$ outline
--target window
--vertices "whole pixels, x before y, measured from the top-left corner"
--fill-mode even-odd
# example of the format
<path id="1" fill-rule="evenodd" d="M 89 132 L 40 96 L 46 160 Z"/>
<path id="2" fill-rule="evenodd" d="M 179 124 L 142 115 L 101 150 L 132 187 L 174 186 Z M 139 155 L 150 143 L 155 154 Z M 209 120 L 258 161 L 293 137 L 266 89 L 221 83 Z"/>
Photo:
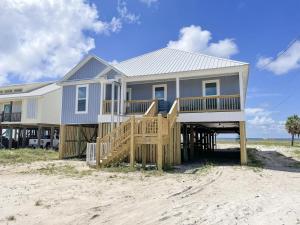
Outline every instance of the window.
<path id="1" fill-rule="evenodd" d="M 163 85 L 153 85 L 153 99 L 164 100 L 166 101 L 167 99 L 167 85 L 165 84 L 161 84 Z"/>
<path id="2" fill-rule="evenodd" d="M 87 113 L 88 109 L 88 85 L 78 85 L 76 88 L 76 112 L 74 113 Z"/>
<path id="3" fill-rule="evenodd" d="M 203 96 L 215 96 L 220 95 L 219 84 L 219 80 L 212 80 L 210 81 L 203 81 Z"/>

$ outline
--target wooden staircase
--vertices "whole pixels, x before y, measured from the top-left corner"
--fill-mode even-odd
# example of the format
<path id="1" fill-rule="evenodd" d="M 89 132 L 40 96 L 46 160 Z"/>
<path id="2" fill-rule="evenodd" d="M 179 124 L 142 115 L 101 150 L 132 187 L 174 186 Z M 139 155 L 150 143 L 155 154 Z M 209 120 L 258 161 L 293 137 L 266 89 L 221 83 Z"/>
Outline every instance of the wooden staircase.
<path id="1" fill-rule="evenodd" d="M 110 166 L 121 162 L 129 156 L 131 165 L 133 166 L 135 161 L 135 145 L 156 144 L 157 146 L 157 164 L 159 169 L 161 169 L 165 160 L 163 160 L 164 155 L 163 150 L 163 146 L 168 146 L 174 148 L 174 136 L 172 130 L 176 124 L 177 112 L 177 99 L 165 119 L 161 114 L 157 115 L 158 107 L 157 101 L 153 101 L 143 117 L 132 117 L 114 129 L 112 131 L 102 138 L 97 137 L 96 150 L 96 166 L 101 167 Z M 169 155 L 173 158 L 173 153 Z M 173 137 L 169 137 L 171 133 Z"/>

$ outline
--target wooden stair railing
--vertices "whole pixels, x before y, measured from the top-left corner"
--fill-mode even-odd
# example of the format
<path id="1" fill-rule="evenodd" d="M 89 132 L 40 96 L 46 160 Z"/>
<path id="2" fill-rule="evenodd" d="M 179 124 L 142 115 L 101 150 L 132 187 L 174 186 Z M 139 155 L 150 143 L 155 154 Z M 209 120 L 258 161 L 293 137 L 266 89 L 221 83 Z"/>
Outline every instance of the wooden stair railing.
<path id="1" fill-rule="evenodd" d="M 158 144 L 160 148 L 158 146 L 158 161 L 161 161 L 157 164 L 162 166 L 162 146 L 169 144 L 169 133 L 176 123 L 178 111 L 178 101 L 176 99 L 166 119 L 161 116 L 163 115 L 157 115 L 157 101 L 153 101 L 146 113 L 141 117 L 136 118 L 133 116 L 128 121 L 124 122 L 102 138 L 97 137 L 96 150 L 96 166 L 104 166 L 121 161 L 130 154 L 130 158 L 132 158 L 134 163 L 134 150 L 136 145 L 143 144 Z"/>
<path id="2" fill-rule="evenodd" d="M 147 110 L 144 115 L 144 117 L 152 117 L 157 115 L 158 109 L 158 100 L 156 99 L 157 100 L 153 100 L 151 104 Z"/>
<path id="3" fill-rule="evenodd" d="M 97 166 L 103 166 L 108 164 L 116 159 L 120 160 L 128 154 L 129 147 L 128 146 L 131 134 L 131 118 L 114 129 L 112 131 L 102 138 L 97 137 L 97 145 L 96 143 L 97 148 L 96 157 Z"/>

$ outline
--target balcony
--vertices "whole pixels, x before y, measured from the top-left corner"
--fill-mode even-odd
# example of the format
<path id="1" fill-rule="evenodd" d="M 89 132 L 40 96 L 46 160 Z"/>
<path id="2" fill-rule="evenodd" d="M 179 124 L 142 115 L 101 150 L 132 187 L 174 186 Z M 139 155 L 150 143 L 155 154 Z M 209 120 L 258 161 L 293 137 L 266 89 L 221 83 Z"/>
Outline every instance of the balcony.
<path id="1" fill-rule="evenodd" d="M 0 115 L 0 121 L 3 122 L 20 122 L 21 120 L 21 112 L 17 112 L 7 113 L 2 112 Z"/>
<path id="2" fill-rule="evenodd" d="M 225 95 L 223 96 L 218 96 L 196 97 L 191 97 L 179 98 L 179 112 L 181 113 L 200 112 L 221 112 L 236 111 L 240 111 L 240 96 L 238 95 Z"/>
<path id="3" fill-rule="evenodd" d="M 124 101 L 125 113 L 128 114 L 144 114 L 148 109 L 154 100 L 131 100 L 129 101 Z M 111 112 L 112 101 L 110 100 L 104 100 L 103 103 L 103 114 L 110 114 Z M 118 105 L 117 100 L 114 100 L 114 112 L 117 113 L 117 109 Z"/>

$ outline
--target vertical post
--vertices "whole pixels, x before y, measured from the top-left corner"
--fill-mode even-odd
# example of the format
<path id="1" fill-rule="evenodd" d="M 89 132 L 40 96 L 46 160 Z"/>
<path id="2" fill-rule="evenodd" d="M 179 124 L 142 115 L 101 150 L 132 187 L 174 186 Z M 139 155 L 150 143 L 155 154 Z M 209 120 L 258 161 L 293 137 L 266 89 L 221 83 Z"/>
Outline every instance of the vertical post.
<path id="1" fill-rule="evenodd" d="M 121 92 L 120 94 L 121 91 L 120 88 L 121 88 L 119 84 L 117 87 L 117 124 L 119 127 L 120 123 L 120 99 L 121 101 L 120 97 Z"/>
<path id="2" fill-rule="evenodd" d="M 100 140 L 99 135 L 96 140 L 96 167 L 98 168 L 100 167 L 101 153 L 101 151 Z"/>
<path id="3" fill-rule="evenodd" d="M 51 126 L 50 131 L 50 148 L 53 149 L 54 145 L 53 147 L 54 133 L 54 128 L 55 127 Z"/>
<path id="4" fill-rule="evenodd" d="M 63 159 L 65 150 L 66 132 L 66 125 L 60 125 L 60 131 L 59 146 L 59 159 Z"/>
<path id="5" fill-rule="evenodd" d="M 113 130 L 114 126 L 114 108 L 115 92 L 115 82 L 112 82 L 111 91 L 111 131 Z"/>
<path id="6" fill-rule="evenodd" d="M 194 160 L 194 128 L 192 124 L 190 127 L 190 159 L 193 160 Z"/>
<path id="7" fill-rule="evenodd" d="M 104 88 L 104 83 L 102 82 L 100 82 L 100 108 L 99 115 L 102 116 L 103 112 L 103 107 L 104 93 L 105 95 Z"/>
<path id="8" fill-rule="evenodd" d="M 80 152 L 81 140 L 81 129 L 82 131 L 81 127 L 82 129 L 81 125 L 80 125 L 76 127 L 76 152 L 77 156 L 80 156 Z"/>
<path id="9" fill-rule="evenodd" d="M 26 127 L 23 127 L 22 132 L 22 148 L 24 148 L 26 144 L 26 137 L 27 139 L 26 134 Z"/>
<path id="10" fill-rule="evenodd" d="M 176 125 L 177 128 L 176 133 L 176 161 L 177 165 L 181 164 L 181 123 L 178 122 Z"/>
<path id="11" fill-rule="evenodd" d="M 11 149 L 12 147 L 12 136 L 13 130 L 11 126 L 9 128 L 9 143 L 8 148 Z"/>
<path id="12" fill-rule="evenodd" d="M 120 114 L 123 115 L 125 114 L 124 102 L 126 97 L 126 83 L 122 78 L 121 85 L 121 95 L 120 99 L 121 97 L 120 108 Z"/>
<path id="13" fill-rule="evenodd" d="M 239 71 L 239 80 L 240 96 L 240 108 L 243 112 L 244 108 L 244 90 L 243 79 L 243 75 L 242 71 Z"/>
<path id="14" fill-rule="evenodd" d="M 39 124 L 37 133 L 38 145 L 37 143 L 38 147 L 39 149 L 41 145 L 41 135 L 42 129 L 40 125 Z"/>
<path id="15" fill-rule="evenodd" d="M 187 126 L 185 123 L 183 126 L 183 159 L 185 162 L 188 161 L 188 149 L 187 151 L 188 145 L 188 137 Z"/>
<path id="16" fill-rule="evenodd" d="M 147 154 L 147 145 L 143 144 L 141 145 L 142 157 L 142 167 L 145 168 L 146 168 L 146 164 Z"/>
<path id="17" fill-rule="evenodd" d="M 180 101 L 179 102 L 180 94 L 180 82 L 179 77 L 176 77 L 176 97 L 178 100 L 178 105 L 177 103 L 178 112 L 180 109 L 179 103 Z"/>
<path id="18" fill-rule="evenodd" d="M 131 128 L 130 143 L 130 163 L 131 167 L 134 167 L 135 163 L 135 151 L 134 136 L 134 132 L 135 118 L 133 117 L 131 117 Z"/>
<path id="19" fill-rule="evenodd" d="M 162 131 L 163 128 L 162 123 L 162 115 L 160 114 L 158 114 L 158 131 L 157 136 L 158 140 L 157 149 L 157 166 L 158 170 L 162 170 L 163 168 L 163 148 Z"/>
<path id="20" fill-rule="evenodd" d="M 174 132 L 176 128 L 176 121 L 173 126 L 172 128 L 170 125 L 170 121 L 168 121 L 169 123 L 169 143 L 168 156 L 169 161 L 168 162 L 171 167 L 174 163 L 174 151 L 175 147 L 174 143 L 176 140 L 175 136 L 175 132 Z"/>
<path id="21" fill-rule="evenodd" d="M 246 140 L 246 136 L 245 132 L 246 134 L 245 125 L 245 121 L 240 121 L 239 123 L 240 139 L 240 160 L 242 165 L 248 164 L 247 163 L 247 157 Z"/>

